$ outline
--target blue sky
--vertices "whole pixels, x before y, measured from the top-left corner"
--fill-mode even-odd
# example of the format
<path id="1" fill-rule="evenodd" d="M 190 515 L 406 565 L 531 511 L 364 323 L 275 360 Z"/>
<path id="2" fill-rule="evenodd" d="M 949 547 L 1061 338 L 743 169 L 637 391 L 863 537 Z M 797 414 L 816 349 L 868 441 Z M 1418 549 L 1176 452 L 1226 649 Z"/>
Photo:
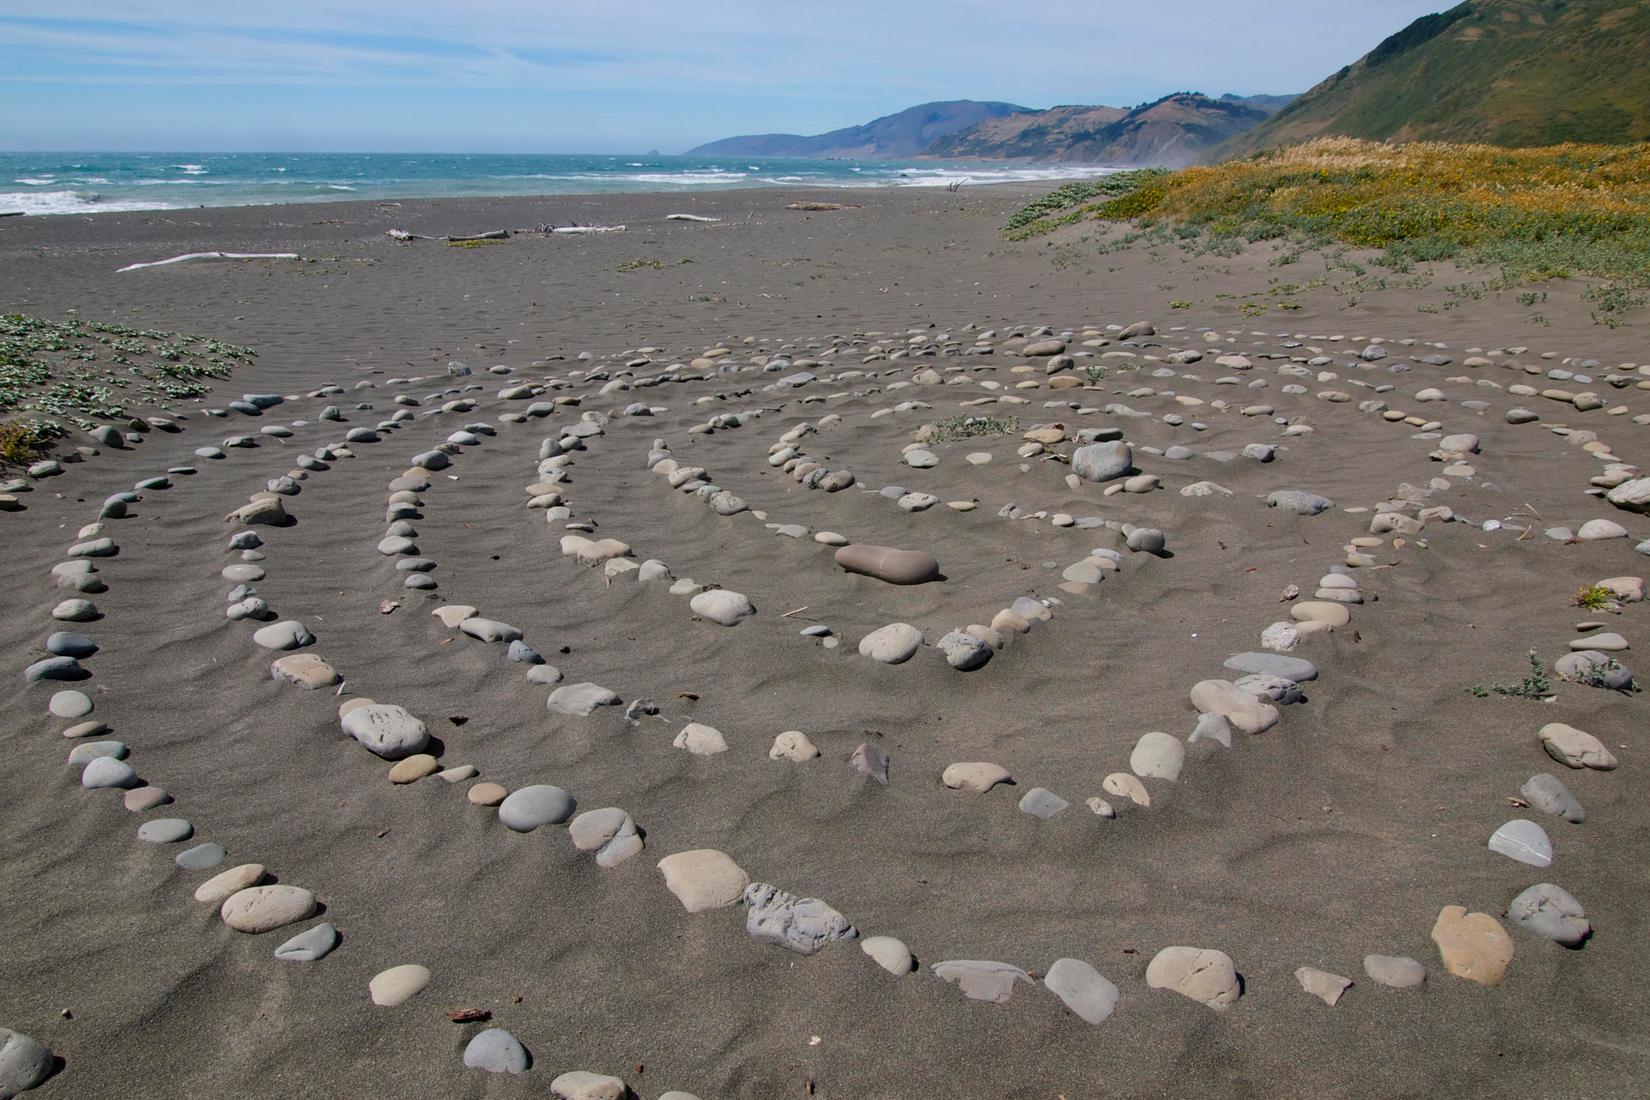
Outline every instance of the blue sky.
<path id="1" fill-rule="evenodd" d="M 1063 103 L 1135 104 L 1178 90 L 1247 94 L 1303 91 L 1420 15 L 1448 6 L 1453 0 L 1052 0 L 1023 4 L 966 0 L 841 0 L 827 5 L 728 0 L 693 5 L 641 0 L 106 0 L 0 0 L 0 150 L 636 152 L 656 148 L 668 153 L 736 132 L 823 132 L 934 99 L 993 99 L 1040 107 Z"/>

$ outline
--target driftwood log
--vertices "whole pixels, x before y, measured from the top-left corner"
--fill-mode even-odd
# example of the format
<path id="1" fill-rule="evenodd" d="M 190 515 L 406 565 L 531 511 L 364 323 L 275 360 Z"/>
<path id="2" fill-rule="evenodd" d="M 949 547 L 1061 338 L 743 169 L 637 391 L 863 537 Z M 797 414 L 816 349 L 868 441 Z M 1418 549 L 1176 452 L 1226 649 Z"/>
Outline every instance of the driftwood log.
<path id="1" fill-rule="evenodd" d="M 508 239 L 511 235 L 509 230 L 502 229 L 475 234 L 463 235 L 431 236 L 413 234 L 403 230 L 391 229 L 386 234 L 397 241 L 425 240 L 451 242 Z"/>
<path id="2" fill-rule="evenodd" d="M 298 260 L 302 258 L 297 253 L 241 253 L 215 251 L 185 254 L 158 261 L 136 263 L 117 269 L 117 273 L 127 272 L 142 269 L 186 263 L 220 261 L 263 260 Z"/>

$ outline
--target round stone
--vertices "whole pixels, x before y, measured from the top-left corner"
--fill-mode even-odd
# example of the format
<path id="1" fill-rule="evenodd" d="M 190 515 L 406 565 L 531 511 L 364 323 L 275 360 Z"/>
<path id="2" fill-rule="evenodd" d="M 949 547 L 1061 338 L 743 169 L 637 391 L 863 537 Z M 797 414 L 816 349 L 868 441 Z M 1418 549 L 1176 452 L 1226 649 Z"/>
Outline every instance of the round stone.
<path id="1" fill-rule="evenodd" d="M 132 767 L 123 761 L 112 757 L 96 757 L 88 763 L 81 775 L 81 784 L 85 789 L 128 788 L 136 787 L 140 781 Z"/>
<path id="2" fill-rule="evenodd" d="M 316 640 L 302 623 L 294 620 L 287 620 L 268 625 L 254 632 L 253 637 L 254 642 L 264 648 L 272 650 L 289 650 L 311 644 Z"/>
<path id="3" fill-rule="evenodd" d="M 1178 780 L 1185 760 L 1185 746 L 1179 739 L 1162 732 L 1149 732 L 1140 738 L 1130 756 L 1130 767 L 1135 774 L 1143 778 L 1156 778 L 1173 782 Z"/>
<path id="4" fill-rule="evenodd" d="M 922 644 L 922 633 L 914 626 L 904 623 L 893 623 L 871 632 L 861 639 L 858 648 L 859 654 L 886 664 L 900 664 L 910 659 Z"/>
<path id="5" fill-rule="evenodd" d="M 153 843 L 176 843 L 188 838 L 193 832 L 192 826 L 187 820 L 179 818 L 158 818 L 143 822 L 138 831 L 138 839 Z"/>
<path id="6" fill-rule="evenodd" d="M 899 939 L 888 936 L 870 936 L 861 941 L 862 951 L 889 973 L 899 976 L 909 973 L 915 968 L 915 958 L 907 945 Z"/>
<path id="7" fill-rule="evenodd" d="M 1570 947 L 1580 945 L 1591 933 L 1591 926 L 1580 903 L 1566 891 L 1552 883 L 1541 883 L 1524 890 L 1509 905 L 1505 914 L 1511 922 L 1533 933 Z"/>
<path id="8" fill-rule="evenodd" d="M 508 795 L 508 789 L 501 784 L 494 782 L 482 782 L 472 785 L 467 792 L 467 799 L 473 804 L 483 806 L 495 806 L 501 803 Z"/>
<path id="9" fill-rule="evenodd" d="M 539 784 L 521 788 L 511 793 L 499 804 L 498 815 L 500 822 L 514 831 L 529 832 L 544 825 L 564 823 L 574 813 L 575 801 L 566 790 L 553 785 Z"/>
<path id="10" fill-rule="evenodd" d="M 226 924 L 238 931 L 253 934 L 261 933 L 299 921 L 311 915 L 315 911 L 316 899 L 309 890 L 287 885 L 265 885 L 246 888 L 231 895 L 221 904 L 220 915 Z"/>
<path id="11" fill-rule="evenodd" d="M 1163 949 L 1153 958 L 1146 971 L 1147 984 L 1153 989 L 1167 989 L 1222 1012 L 1241 996 L 1241 987 L 1232 960 L 1224 953 L 1217 950 L 1173 945 Z"/>
<path id="12" fill-rule="evenodd" d="M 75 719 L 82 718 L 91 713 L 94 708 L 92 701 L 85 693 L 72 689 L 56 692 L 48 703 L 48 710 L 54 716 L 66 719 Z"/>
<path id="13" fill-rule="evenodd" d="M 530 1064 L 528 1053 L 519 1041 L 508 1031 L 497 1027 L 486 1029 L 474 1036 L 466 1046 L 463 1055 L 463 1063 L 466 1067 L 497 1073 L 520 1074 L 526 1072 Z"/>
<path id="14" fill-rule="evenodd" d="M 432 979 L 431 970 L 419 964 L 404 964 L 382 971 L 369 981 L 369 991 L 372 1002 L 380 1007 L 394 1007 L 402 1004 L 423 990 Z"/>
<path id="15" fill-rule="evenodd" d="M 390 769 L 388 777 L 393 784 L 410 784 L 433 773 L 441 767 L 435 757 L 429 754 L 419 753 L 402 759 Z"/>
<path id="16" fill-rule="evenodd" d="M 1091 1025 L 1099 1025 L 1112 1013 L 1120 997 L 1117 987 L 1101 975 L 1087 962 L 1070 958 L 1061 958 L 1052 964 L 1044 977 L 1044 985 L 1065 1003 L 1068 1009 Z"/>
<path id="17" fill-rule="evenodd" d="M 9 1098 L 32 1089 L 50 1077 L 54 1062 L 50 1050 L 30 1037 L 4 1027 L 0 1027 L 0 1098 Z"/>

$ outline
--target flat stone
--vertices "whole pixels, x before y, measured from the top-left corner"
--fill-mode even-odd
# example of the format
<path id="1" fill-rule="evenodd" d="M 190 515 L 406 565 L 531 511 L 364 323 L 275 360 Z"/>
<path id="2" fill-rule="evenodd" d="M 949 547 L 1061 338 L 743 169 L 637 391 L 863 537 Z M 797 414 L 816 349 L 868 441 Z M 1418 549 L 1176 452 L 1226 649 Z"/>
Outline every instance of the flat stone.
<path id="1" fill-rule="evenodd" d="M 1120 997 L 1118 988 L 1086 962 L 1071 958 L 1062 958 L 1054 961 L 1043 978 L 1045 987 L 1061 999 L 1068 1009 L 1091 1025 L 1099 1025 L 1111 1015 Z"/>
<path id="2" fill-rule="evenodd" d="M 700 849 L 674 853 L 661 859 L 657 865 L 664 877 L 666 886 L 690 913 L 728 906 L 740 901 L 750 881 L 748 875 L 726 853 L 711 849 Z"/>
<path id="3" fill-rule="evenodd" d="M 231 895 L 221 904 L 220 915 L 226 924 L 238 931 L 254 934 L 266 932 L 306 918 L 316 910 L 315 896 L 308 890 L 288 885 L 261 885 L 243 889 Z"/>
<path id="4" fill-rule="evenodd" d="M 48 710 L 53 716 L 70 720 L 84 717 L 92 712 L 94 707 L 90 697 L 77 690 L 69 689 L 54 693 L 48 703 Z"/>
<path id="5" fill-rule="evenodd" d="M 218 906 L 238 892 L 258 885 L 264 880 L 266 872 L 264 864 L 250 863 L 230 868 L 201 883 L 194 892 L 195 901 Z"/>
<path id="6" fill-rule="evenodd" d="M 861 941 L 862 951 L 886 971 L 897 976 L 902 976 L 911 972 L 915 967 L 915 958 L 907 945 L 899 939 L 888 936 L 870 936 Z"/>
<path id="7" fill-rule="evenodd" d="M 525 1048 L 511 1033 L 501 1028 L 487 1028 L 475 1035 L 466 1046 L 461 1060 L 466 1067 L 496 1073 L 523 1074 L 529 1069 L 530 1059 Z"/>
<path id="8" fill-rule="evenodd" d="M 1538 735 L 1544 749 L 1553 759 L 1574 769 L 1587 768 L 1604 771 L 1612 770 L 1617 767 L 1617 759 L 1598 739 L 1585 732 L 1562 723 L 1554 722 L 1543 726 Z"/>
<path id="9" fill-rule="evenodd" d="M 985 792 L 1000 783 L 1012 782 L 1010 773 L 998 764 L 986 762 L 951 763 L 942 774 L 942 782 L 949 788 L 975 792 Z"/>
<path id="10" fill-rule="evenodd" d="M 1278 722 L 1278 712 L 1276 707 L 1228 681 L 1220 680 L 1204 680 L 1194 686 L 1189 697 L 1193 705 L 1202 714 L 1215 713 L 1226 718 L 1233 729 L 1251 735 L 1265 732 Z"/>
<path id="11" fill-rule="evenodd" d="M 381 758 L 396 760 L 421 752 L 430 740 L 425 724 L 400 706 L 391 704 L 368 703 L 353 709 L 343 717 L 341 724 L 344 732 Z"/>
<path id="12" fill-rule="evenodd" d="M 478 611 L 475 607 L 466 605 L 447 605 L 430 612 L 449 628 L 456 628 L 466 620 L 477 615 Z"/>
<path id="13" fill-rule="evenodd" d="M 1290 609 L 1291 618 L 1298 622 L 1320 622 L 1335 626 L 1345 626 L 1350 620 L 1350 612 L 1342 603 L 1329 601 L 1304 601 L 1293 605 Z"/>
<path id="14" fill-rule="evenodd" d="M 1136 806 L 1145 807 L 1150 806 L 1150 796 L 1140 779 L 1130 773 L 1118 772 L 1106 776 L 1102 782 L 1102 788 L 1108 794 L 1127 799 Z"/>
<path id="15" fill-rule="evenodd" d="M 555 785 L 539 784 L 520 788 L 510 794 L 499 804 L 498 813 L 499 821 L 507 827 L 518 832 L 529 832 L 542 826 L 565 822 L 573 815 L 576 800 L 565 790 Z"/>
<path id="16" fill-rule="evenodd" d="M 836 563 L 848 572 L 869 576 L 897 585 L 914 585 L 936 580 L 940 574 L 939 565 L 933 557 L 921 552 L 867 544 L 850 544 L 837 549 L 834 556 Z"/>
<path id="17" fill-rule="evenodd" d="M 1172 946 L 1160 950 L 1147 967 L 1146 978 L 1148 986 L 1154 989 L 1167 989 L 1219 1011 L 1223 1011 L 1241 996 L 1241 987 L 1232 959 L 1221 951 L 1184 946 Z"/>
<path id="18" fill-rule="evenodd" d="M 164 789 L 154 786 L 141 786 L 127 790 L 123 798 L 124 808 L 130 812 L 143 812 L 171 802 L 171 797 Z M 133 781 L 137 781 L 134 774 Z"/>
<path id="19" fill-rule="evenodd" d="M 209 842 L 194 846 L 176 855 L 174 863 L 183 870 L 200 871 L 215 867 L 222 863 L 227 854 L 222 845 Z"/>
<path id="20" fill-rule="evenodd" d="M 461 632 L 482 641 L 490 643 L 508 643 L 520 640 L 523 636 L 523 630 L 509 624 L 475 615 L 461 619 L 458 628 Z"/>
<path id="21" fill-rule="evenodd" d="M 1535 822 L 1524 819 L 1516 819 L 1506 823 L 1493 833 L 1487 845 L 1490 849 L 1517 861 L 1537 867 L 1548 867 L 1552 861 L 1552 849 L 1550 840 L 1544 830 Z"/>
<path id="22" fill-rule="evenodd" d="M 401 759 L 389 771 L 388 778 L 391 783 L 401 785 L 413 783 L 438 771 L 440 766 L 435 757 L 424 753 L 418 753 Z"/>
<path id="23" fill-rule="evenodd" d="M 933 973 L 942 980 L 957 985 L 967 998 L 995 1003 L 1008 1003 L 1017 984 L 1034 985 L 1033 979 L 1024 970 L 1006 963 L 982 960 L 947 960 L 936 964 L 931 968 Z"/>
<path id="24" fill-rule="evenodd" d="M 1185 760 L 1185 746 L 1179 739 L 1162 732 L 1148 732 L 1138 740 L 1130 756 L 1130 769 L 1141 778 L 1155 778 L 1173 782 L 1178 780 Z"/>
<path id="25" fill-rule="evenodd" d="M 1583 806 L 1558 777 L 1545 773 L 1539 773 L 1526 782 L 1520 789 L 1520 793 L 1531 806 L 1549 814 L 1561 817 L 1573 823 L 1582 823 L 1586 816 Z"/>
<path id="26" fill-rule="evenodd" d="M 580 1070 L 567 1072 L 556 1077 L 551 1083 L 551 1094 L 561 1100 L 625 1100 L 627 1088 L 620 1078 Z"/>
<path id="27" fill-rule="evenodd" d="M 1070 805 L 1068 801 L 1042 787 L 1034 787 L 1026 792 L 1017 805 L 1021 812 L 1042 820 L 1047 820 L 1065 811 Z"/>
<path id="28" fill-rule="evenodd" d="M 393 1007 L 401 1005 L 423 990 L 434 977 L 429 969 L 419 964 L 402 964 L 385 970 L 374 976 L 369 983 L 369 992 L 372 1003 L 381 1007 Z"/>
<path id="29" fill-rule="evenodd" d="M 547 699 L 547 707 L 551 712 L 575 716 L 589 716 L 597 707 L 617 705 L 620 701 L 619 696 L 611 690 L 589 682 L 558 686 Z"/>
<path id="30" fill-rule="evenodd" d="M 65 656 L 54 656 L 34 662 L 25 668 L 25 683 L 35 683 L 45 681 L 75 681 L 87 679 L 90 675 L 74 658 Z"/>
<path id="31" fill-rule="evenodd" d="M 1377 984 L 1397 989 L 1414 988 L 1423 984 L 1426 978 L 1426 968 L 1413 958 L 1372 954 L 1365 956 L 1363 962 L 1365 973 Z"/>
<path id="32" fill-rule="evenodd" d="M 254 642 L 264 648 L 272 650 L 289 650 L 312 644 L 316 639 L 302 623 L 294 620 L 289 620 L 268 625 L 254 632 L 253 637 Z"/>
<path id="33" fill-rule="evenodd" d="M 474 805 L 487 806 L 496 806 L 503 802 L 509 793 L 507 788 L 497 782 L 483 782 L 472 785 L 467 792 L 467 800 Z"/>
<path id="34" fill-rule="evenodd" d="M 1499 986 L 1514 955 L 1513 942 L 1497 920 L 1489 914 L 1468 912 L 1463 906 L 1449 905 L 1441 910 L 1431 934 L 1438 948 L 1445 967 L 1450 973 L 1486 986 Z"/>
<path id="35" fill-rule="evenodd" d="M 1295 971 L 1295 976 L 1303 991 L 1318 998 L 1331 1007 L 1335 1006 L 1347 988 L 1353 984 L 1350 979 L 1312 967 L 1302 966 Z"/>
<path id="36" fill-rule="evenodd" d="M 271 664 L 271 674 L 273 679 L 311 690 L 337 685 L 342 679 L 339 673 L 324 660 L 313 654 L 293 654 L 276 660 Z"/>
<path id="37" fill-rule="evenodd" d="M 291 938 L 275 949 L 274 956 L 278 960 L 294 962 L 311 962 L 319 960 L 331 952 L 338 942 L 339 937 L 336 928 L 329 922 L 323 922 Z"/>
<path id="38" fill-rule="evenodd" d="M 1591 933 L 1591 926 L 1580 903 L 1566 891 L 1552 883 L 1541 883 L 1530 887 L 1515 897 L 1506 910 L 1508 920 L 1530 932 L 1570 947 L 1579 946 Z"/>
<path id="39" fill-rule="evenodd" d="M 1266 675 L 1302 683 L 1316 680 L 1319 671 L 1311 661 L 1275 653 L 1250 652 L 1237 654 L 1225 661 L 1224 668 L 1245 673 Z"/>
<path id="40" fill-rule="evenodd" d="M 1189 743 L 1207 740 L 1216 742 L 1227 748 L 1232 748 L 1233 732 L 1231 724 L 1223 714 L 1207 713 L 1199 716 L 1198 722 L 1188 739 Z"/>

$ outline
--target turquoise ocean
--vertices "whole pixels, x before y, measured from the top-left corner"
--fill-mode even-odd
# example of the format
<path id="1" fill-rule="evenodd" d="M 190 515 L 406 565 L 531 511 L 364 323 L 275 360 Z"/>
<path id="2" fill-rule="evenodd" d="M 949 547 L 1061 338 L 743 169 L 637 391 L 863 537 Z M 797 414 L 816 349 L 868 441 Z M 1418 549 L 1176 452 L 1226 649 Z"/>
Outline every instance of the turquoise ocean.
<path id="1" fill-rule="evenodd" d="M 1098 166 L 938 161 L 870 161 L 670 156 L 419 154 L 121 153 L 0 153 L 0 213 L 67 214 L 348 200 L 640 192 L 693 193 L 710 190 L 775 186 L 866 187 L 935 187 L 1017 181 L 1055 181 L 1096 176 L 1109 170 Z"/>

